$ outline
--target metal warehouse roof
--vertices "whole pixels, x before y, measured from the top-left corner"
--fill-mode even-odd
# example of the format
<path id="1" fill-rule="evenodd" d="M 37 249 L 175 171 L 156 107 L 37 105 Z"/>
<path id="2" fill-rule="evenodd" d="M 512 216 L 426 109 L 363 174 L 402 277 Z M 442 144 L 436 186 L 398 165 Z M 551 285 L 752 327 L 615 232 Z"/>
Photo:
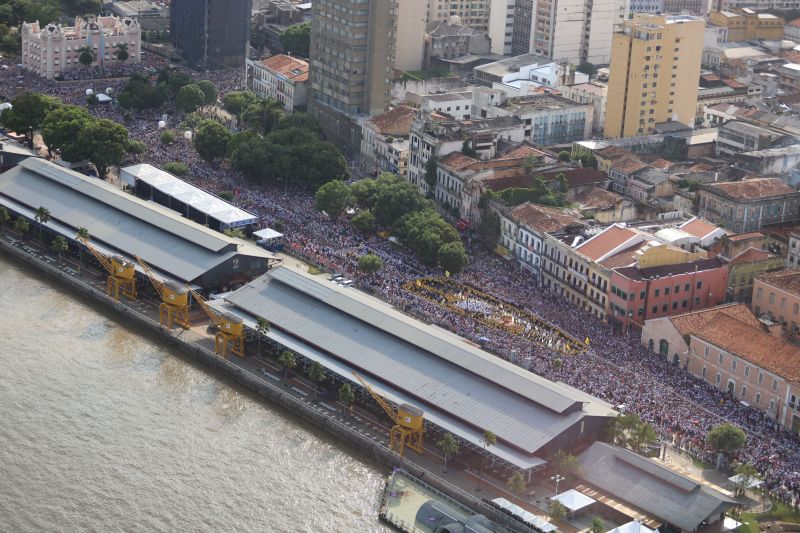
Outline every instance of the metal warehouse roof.
<path id="1" fill-rule="evenodd" d="M 285 267 L 277 267 L 226 297 L 227 301 L 252 315 L 266 318 L 274 327 L 285 331 L 416 398 L 414 403 L 435 406 L 451 416 L 480 429 L 492 430 L 499 439 L 532 455 L 586 416 L 614 416 L 611 406 L 562 383 L 553 383 L 471 346 L 465 340 L 442 329 L 425 325 L 401 314 L 386 304 L 350 288 L 344 288 Z"/>
<path id="2" fill-rule="evenodd" d="M 0 175 L 0 195 L 35 210 L 40 206 L 47 208 L 52 219 L 73 228 L 86 227 L 90 232 L 92 239 L 127 255 L 139 255 L 156 268 L 183 281 L 190 282 L 216 266 L 236 255 L 257 256 L 272 260 L 273 255 L 260 248 L 201 226 L 160 205 L 137 198 L 101 180 L 88 177 L 39 158 L 28 158 L 12 169 Z"/>
<path id="3" fill-rule="evenodd" d="M 149 164 L 140 164 L 122 168 L 120 172 L 120 180 L 134 187 L 136 179 L 145 183 L 155 189 L 230 227 L 243 226 L 257 222 L 256 216 L 239 208 L 160 169 Z"/>
<path id="4" fill-rule="evenodd" d="M 579 457 L 582 478 L 599 489 L 612 495 L 686 531 L 693 531 L 706 519 L 717 515 L 737 505 L 736 500 L 703 484 L 675 472 L 651 459 L 640 456 L 631 451 L 597 441 Z"/>

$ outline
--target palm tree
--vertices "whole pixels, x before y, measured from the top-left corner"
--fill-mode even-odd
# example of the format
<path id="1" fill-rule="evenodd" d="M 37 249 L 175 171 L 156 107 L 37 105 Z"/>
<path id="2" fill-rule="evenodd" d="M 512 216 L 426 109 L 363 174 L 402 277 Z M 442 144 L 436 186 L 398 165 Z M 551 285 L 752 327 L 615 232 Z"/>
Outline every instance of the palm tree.
<path id="1" fill-rule="evenodd" d="M 602 519 L 598 517 L 594 517 L 591 524 L 590 528 L 589 533 L 605 533 L 605 525 Z"/>
<path id="2" fill-rule="evenodd" d="M 340 386 L 339 392 L 339 399 L 340 403 L 347 407 L 351 407 L 355 400 L 355 395 L 349 383 L 345 383 Z"/>
<path id="3" fill-rule="evenodd" d="M 447 464 L 448 458 L 453 456 L 459 452 L 459 444 L 452 434 L 448 432 L 435 444 L 442 450 L 444 458 L 444 468 L 443 472 L 447 473 Z"/>
<path id="4" fill-rule="evenodd" d="M 10 215 L 6 208 L 1 206 L 0 207 L 0 228 L 1 230 L 10 219 Z"/>
<path id="5" fill-rule="evenodd" d="M 52 241 L 51 246 L 52 250 L 58 254 L 59 265 L 63 264 L 62 263 L 62 253 L 68 250 L 68 245 L 66 240 L 63 236 L 59 235 Z"/>
<path id="6" fill-rule="evenodd" d="M 123 63 L 130 57 L 127 43 L 119 43 L 114 46 L 114 55 L 117 60 Z"/>
<path id="7" fill-rule="evenodd" d="M 550 459 L 549 463 L 555 467 L 556 473 L 565 477 L 568 478 L 575 475 L 579 469 L 579 463 L 576 456 L 563 450 L 559 450 L 554 453 Z"/>
<path id="8" fill-rule="evenodd" d="M 288 371 L 293 368 L 297 366 L 296 359 L 294 355 L 291 351 L 286 350 L 281 353 L 277 359 L 279 364 L 283 367 L 284 371 L 284 378 L 288 383 Z"/>
<path id="9" fill-rule="evenodd" d="M 44 207 L 40 206 L 37 210 L 34 218 L 39 224 L 39 240 L 42 240 L 43 236 L 43 225 L 50 221 L 50 213 L 48 209 Z"/>
<path id="10" fill-rule="evenodd" d="M 489 447 L 496 444 L 496 437 L 494 433 L 490 431 L 485 431 L 482 439 L 483 443 L 484 453 L 481 457 L 480 469 L 478 491 L 481 491 L 482 474 L 484 466 L 486 451 Z"/>
<path id="11" fill-rule="evenodd" d="M 310 366 L 308 376 L 310 380 L 314 383 L 314 401 L 318 401 L 318 386 L 327 379 L 324 368 L 319 362 L 313 361 Z"/>
<path id="12" fill-rule="evenodd" d="M 550 505 L 548 515 L 551 520 L 563 520 L 566 516 L 567 512 L 565 506 L 561 502 L 557 500 L 553 500 Z"/>
<path id="13" fill-rule="evenodd" d="M 82 244 L 89 241 L 90 237 L 90 234 L 88 229 L 84 227 L 79 227 L 76 233 L 76 238 L 80 243 L 78 247 L 79 251 L 79 261 L 78 268 L 79 274 L 81 273 L 82 261 L 82 254 L 84 246 Z"/>
<path id="14" fill-rule="evenodd" d="M 27 233 L 30 229 L 30 225 L 28 221 L 22 216 L 18 216 L 15 220 L 14 225 L 14 230 L 21 236 Z"/>
<path id="15" fill-rule="evenodd" d="M 79 55 L 79 62 L 83 65 L 88 68 L 95 60 L 96 54 L 92 47 L 87 45 L 78 49 Z"/>
<path id="16" fill-rule="evenodd" d="M 262 338 L 266 336 L 269 332 L 270 328 L 269 322 L 265 319 L 261 317 L 257 317 L 256 323 L 257 321 L 256 329 L 258 336 L 258 354 L 261 355 L 261 348 Z"/>
<path id="17" fill-rule="evenodd" d="M 524 479 L 522 475 L 519 471 L 515 471 L 509 478 L 506 483 L 506 487 L 512 494 L 516 495 L 520 493 L 525 490 L 527 486 Z"/>

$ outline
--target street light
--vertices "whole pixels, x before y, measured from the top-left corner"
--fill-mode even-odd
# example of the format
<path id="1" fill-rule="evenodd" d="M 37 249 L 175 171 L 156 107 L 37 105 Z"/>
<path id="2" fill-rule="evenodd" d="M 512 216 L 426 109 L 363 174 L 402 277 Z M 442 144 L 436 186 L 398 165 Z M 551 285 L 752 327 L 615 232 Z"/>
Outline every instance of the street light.
<path id="1" fill-rule="evenodd" d="M 555 475 L 550 477 L 551 480 L 555 482 L 556 486 L 555 496 L 557 497 L 558 495 L 558 488 L 559 482 L 565 479 L 564 477 L 558 474 Z"/>

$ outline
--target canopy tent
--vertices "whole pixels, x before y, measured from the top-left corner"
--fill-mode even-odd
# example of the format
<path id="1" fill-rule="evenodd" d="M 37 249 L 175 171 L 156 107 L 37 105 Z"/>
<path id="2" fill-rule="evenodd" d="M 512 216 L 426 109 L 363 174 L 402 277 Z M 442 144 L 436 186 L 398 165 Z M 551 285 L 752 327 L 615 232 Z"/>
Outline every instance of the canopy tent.
<path id="1" fill-rule="evenodd" d="M 122 168 L 120 174 L 121 181 L 135 189 L 138 196 L 146 196 L 155 201 L 172 209 L 197 222 L 214 226 L 213 221 L 216 221 L 220 229 L 246 226 L 257 222 L 256 216 L 237 207 L 176 177 L 169 173 L 148 164 L 141 164 Z"/>
<path id="2" fill-rule="evenodd" d="M 634 520 L 609 531 L 608 533 L 657 533 L 657 530 L 650 529 L 637 520 Z"/>
<path id="3" fill-rule="evenodd" d="M 102 93 L 98 93 L 96 96 L 98 102 L 101 103 L 108 103 L 112 101 L 111 97 L 107 95 Z"/>
<path id="4" fill-rule="evenodd" d="M 269 240 L 277 238 L 280 238 L 284 236 L 283 234 L 277 231 L 270 228 L 265 228 L 260 230 L 253 232 L 253 236 L 259 239 Z"/>
<path id="5" fill-rule="evenodd" d="M 492 500 L 492 503 L 498 507 L 512 514 L 527 523 L 532 525 L 545 533 L 556 531 L 557 527 L 544 519 L 527 511 L 503 498 L 497 498 Z"/>
<path id="6" fill-rule="evenodd" d="M 725 516 L 723 523 L 723 531 L 736 531 L 742 524 L 742 523 L 730 517 Z"/>
<path id="7" fill-rule="evenodd" d="M 763 484 L 763 480 L 753 477 L 748 478 L 750 479 L 745 479 L 745 477 L 740 474 L 737 474 L 727 479 L 737 487 L 744 485 L 744 489 L 751 489 L 759 487 Z"/>
<path id="8" fill-rule="evenodd" d="M 569 512 L 573 513 L 585 508 L 595 503 L 596 500 L 579 492 L 574 489 L 571 489 L 551 498 L 560 502 Z"/>

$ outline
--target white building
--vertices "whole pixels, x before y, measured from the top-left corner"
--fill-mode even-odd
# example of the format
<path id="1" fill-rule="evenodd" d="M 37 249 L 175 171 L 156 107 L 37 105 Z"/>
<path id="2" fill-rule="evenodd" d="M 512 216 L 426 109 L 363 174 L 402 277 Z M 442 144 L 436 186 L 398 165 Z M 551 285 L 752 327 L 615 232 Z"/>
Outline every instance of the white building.
<path id="1" fill-rule="evenodd" d="M 308 101 L 308 91 L 309 63 L 301 59 L 286 55 L 276 55 L 267 59 L 261 60 L 247 60 L 247 64 L 252 73 L 251 77 L 252 91 L 262 98 L 270 98 L 283 103 L 286 111 L 290 113 L 297 107 L 306 106 Z"/>
<path id="2" fill-rule="evenodd" d="M 472 91 L 461 91 L 459 92 L 450 92 L 435 94 L 422 95 L 420 99 L 420 109 L 429 113 L 437 112 L 448 115 L 457 120 L 470 120 L 472 112 Z"/>
<path id="3" fill-rule="evenodd" d="M 487 117 L 517 117 L 522 120 L 525 126 L 524 135 L 524 140 L 536 146 L 544 146 L 568 143 L 590 138 L 592 130 L 593 108 L 590 104 L 581 104 L 556 95 L 545 94 L 511 98 L 482 110 L 481 115 L 485 112 Z"/>
<path id="4" fill-rule="evenodd" d="M 563 97 L 578 103 L 591 105 L 593 110 L 593 131 L 598 132 L 602 132 L 605 124 L 605 113 L 608 96 L 608 85 L 600 83 L 579 83 L 572 85 L 559 87 Z"/>
<path id="5" fill-rule="evenodd" d="M 76 17 L 74 26 L 64 26 L 51 23 L 41 27 L 39 22 L 23 22 L 21 30 L 21 63 L 24 68 L 48 79 L 59 77 L 63 71 L 84 66 L 79 61 L 82 48 L 89 46 L 93 51 L 95 60 L 91 65 L 100 66 L 109 66 L 122 63 L 116 57 L 118 44 L 127 46 L 128 57 L 124 62 L 139 63 L 141 55 L 141 29 L 137 20 L 133 18 L 120 18 L 112 16 L 102 16 L 85 19 Z"/>

